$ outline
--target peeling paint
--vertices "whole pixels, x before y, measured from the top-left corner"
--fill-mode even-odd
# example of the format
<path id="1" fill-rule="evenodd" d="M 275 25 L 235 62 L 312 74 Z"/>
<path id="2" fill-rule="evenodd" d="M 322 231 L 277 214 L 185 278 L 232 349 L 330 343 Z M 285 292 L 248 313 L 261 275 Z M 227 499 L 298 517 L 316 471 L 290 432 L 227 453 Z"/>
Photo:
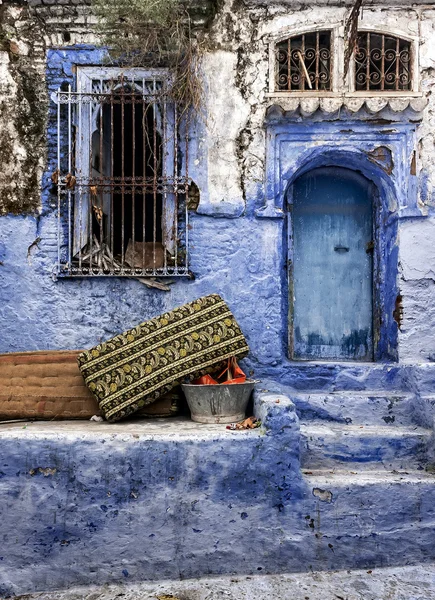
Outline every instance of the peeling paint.
<path id="1" fill-rule="evenodd" d="M 7 50 L 0 50 L 0 81 L 3 99 L 0 112 L 0 121 L 4 124 L 0 130 L 0 161 L 2 165 L 2 176 L 0 180 L 0 215 L 10 213 L 18 214 L 33 213 L 39 209 L 41 204 L 40 191 L 40 182 L 45 154 L 45 135 L 47 96 L 44 84 L 44 69 L 43 65 L 45 49 L 41 43 L 44 33 L 41 29 L 41 25 L 30 16 L 28 7 L 3 4 L 0 8 L 0 38 L 6 40 Z"/>
<path id="2" fill-rule="evenodd" d="M 332 492 L 328 490 L 324 490 L 319 488 L 313 488 L 312 492 L 314 496 L 320 500 L 322 502 L 332 503 L 333 496 Z"/>
<path id="3" fill-rule="evenodd" d="M 385 146 L 378 146 L 373 150 L 367 153 L 370 160 L 380 165 L 383 170 L 389 175 L 391 175 L 393 171 L 394 165 L 392 153 L 391 149 Z"/>
<path id="4" fill-rule="evenodd" d="M 41 474 L 45 477 L 47 477 L 55 475 L 57 471 L 57 468 L 51 467 L 41 468 L 43 467 L 38 467 L 30 470 L 29 473 L 32 477 L 36 475 Z"/>

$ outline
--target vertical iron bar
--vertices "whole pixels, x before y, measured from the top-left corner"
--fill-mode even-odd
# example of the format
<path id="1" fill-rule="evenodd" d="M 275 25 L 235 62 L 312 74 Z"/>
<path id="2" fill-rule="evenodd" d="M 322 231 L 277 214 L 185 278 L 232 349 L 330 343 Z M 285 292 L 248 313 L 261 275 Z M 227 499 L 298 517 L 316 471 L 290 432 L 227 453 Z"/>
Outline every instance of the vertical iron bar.
<path id="1" fill-rule="evenodd" d="M 112 274 L 114 271 L 115 266 L 114 263 L 114 115 L 113 92 L 113 82 L 111 82 L 110 91 L 110 110 L 111 114 L 110 133 L 111 138 L 110 141 L 111 146 L 110 155 L 111 162 L 110 169 L 110 243 L 111 245 L 110 250 L 112 258 Z"/>
<path id="2" fill-rule="evenodd" d="M 132 94 L 131 98 L 132 102 L 132 247 L 133 251 L 132 256 L 133 263 L 132 268 L 134 272 L 135 268 L 135 262 L 136 257 L 135 248 L 135 195 L 136 191 L 135 184 L 135 146 L 136 142 L 135 137 L 135 114 L 136 100 L 135 93 L 136 95 L 134 80 L 134 75 L 132 78 Z"/>
<path id="3" fill-rule="evenodd" d="M 381 57 L 381 90 L 385 90 L 385 35 L 382 34 Z"/>
<path id="4" fill-rule="evenodd" d="M 303 34 L 302 37 L 301 52 L 302 60 L 304 63 L 305 65 L 305 34 Z M 302 91 L 305 91 L 305 76 L 301 76 L 301 79 Z M 302 64 L 301 66 L 301 72 L 302 70 Z"/>
<path id="5" fill-rule="evenodd" d="M 187 124 L 186 123 L 185 140 L 185 262 L 184 266 L 186 274 L 187 273 L 188 261 L 188 244 L 189 240 L 188 231 L 188 211 L 189 189 L 189 168 L 188 170 L 189 162 L 189 144 Z"/>
<path id="6" fill-rule="evenodd" d="M 103 234 L 104 212 L 104 166 L 103 145 L 104 127 L 103 120 L 104 116 L 103 103 L 103 96 L 102 94 L 99 100 L 100 104 L 100 125 L 99 129 L 100 145 L 99 169 L 100 175 L 100 206 L 101 212 L 97 213 L 100 215 L 99 225 L 100 235 L 100 241 L 101 255 L 103 258 Z M 104 79 L 100 78 L 100 93 L 103 94 L 103 80 Z M 101 261 L 101 266 L 100 270 L 104 269 L 104 265 Z"/>
<path id="7" fill-rule="evenodd" d="M 124 133 L 125 135 L 125 124 L 124 120 L 125 114 L 125 107 L 124 103 L 125 99 L 124 92 L 124 78 L 122 75 L 121 80 L 121 189 L 122 203 L 121 211 L 122 209 L 121 222 L 121 261 L 122 273 L 124 272 L 125 264 L 124 265 L 125 254 L 125 250 L 124 246 L 125 242 L 125 216 L 124 214 L 125 206 L 125 144 Z"/>
<path id="8" fill-rule="evenodd" d="M 178 274 L 178 209 L 179 191 L 178 186 L 179 182 L 178 163 L 178 146 L 179 124 L 178 107 L 175 102 L 174 111 L 174 132 L 173 136 L 174 150 L 174 189 L 175 193 L 174 220 L 174 226 L 173 230 L 174 234 L 174 257 L 175 273 Z"/>
<path id="9" fill-rule="evenodd" d="M 164 258 L 164 265 L 163 265 L 165 274 L 167 274 L 167 263 L 166 242 L 165 235 L 167 231 L 167 217 L 166 213 L 168 192 L 168 175 L 166 165 L 166 159 L 163 157 L 162 164 L 163 170 L 162 174 L 164 179 L 163 184 L 162 213 L 162 242 Z M 163 134 L 162 153 L 164 157 L 166 156 L 168 147 L 167 128 L 167 107 L 166 94 L 162 98 L 163 106 Z"/>
<path id="10" fill-rule="evenodd" d="M 335 60 L 332 46 L 334 38 L 333 39 L 333 34 L 330 32 L 328 36 L 328 41 L 329 47 L 328 45 L 329 53 L 329 63 L 327 60 L 327 63 L 329 67 L 329 90 L 333 90 L 333 80 L 334 60 Z"/>
<path id="11" fill-rule="evenodd" d="M 154 268 L 153 270 L 155 273 L 156 267 L 156 228 L 157 224 L 156 217 L 157 191 L 157 158 L 156 154 L 157 150 L 157 143 L 156 130 L 157 126 L 156 111 L 156 81 L 154 77 L 153 79 L 153 150 L 153 264 Z"/>
<path id="12" fill-rule="evenodd" d="M 112 256 L 112 273 L 114 272 L 115 266 L 115 257 L 114 242 L 113 223 L 114 217 L 113 213 L 114 209 L 114 202 L 113 195 L 114 191 L 113 166 L 113 152 L 114 148 L 113 139 L 113 82 L 111 82 L 110 89 L 110 216 L 109 214 L 110 222 L 110 252 Z"/>
<path id="13" fill-rule="evenodd" d="M 367 36 L 367 55 L 366 76 L 366 89 L 369 90 L 370 88 L 370 64 L 371 60 L 370 51 L 370 34 L 368 31 Z"/>
<path id="14" fill-rule="evenodd" d="M 148 105 L 145 100 L 146 87 L 145 78 L 142 78 L 142 139 L 143 153 L 142 176 L 142 240 L 143 244 L 142 249 L 142 269 L 145 270 L 145 264 L 146 222 L 146 150 L 146 141 L 148 133 L 147 130 L 147 115 Z"/>
<path id="15" fill-rule="evenodd" d="M 319 73 L 320 53 L 320 35 L 318 30 L 316 33 L 316 64 L 315 77 L 316 85 L 315 89 L 318 90 L 319 88 Z"/>
<path id="16" fill-rule="evenodd" d="M 57 251 L 58 255 L 57 266 L 57 274 L 61 273 L 60 272 L 61 259 L 60 246 L 60 241 L 61 229 L 60 225 L 61 221 L 60 219 L 61 203 L 61 170 L 60 147 L 60 135 L 61 131 L 60 120 L 61 94 L 61 89 L 59 86 L 57 94 L 57 170 L 58 174 L 57 191 L 58 200 L 57 221 Z"/>
<path id="17" fill-rule="evenodd" d="M 71 274 L 72 260 L 72 194 L 71 190 L 68 190 L 68 219 L 67 223 L 68 229 L 68 270 Z M 72 98 L 71 93 L 71 84 L 68 87 L 68 171 L 72 174 L 72 136 L 71 138 L 72 130 L 72 121 L 71 102 Z"/>
<path id="18" fill-rule="evenodd" d="M 291 72 L 291 37 L 289 37 L 288 40 L 287 49 L 288 55 L 287 60 L 287 64 L 288 80 L 287 87 L 288 91 L 291 91 L 292 87 Z M 278 80 L 279 82 L 279 77 Z"/>
<path id="19" fill-rule="evenodd" d="M 399 89 L 400 66 L 400 45 L 399 38 L 396 38 L 396 73 L 395 90 L 398 91 Z"/>
<path id="20" fill-rule="evenodd" d="M 89 274 L 92 275 L 93 249 L 93 234 L 92 223 L 93 201 L 91 190 L 89 183 L 93 181 L 92 172 L 92 135 L 93 137 L 92 123 L 93 97 L 91 96 L 88 106 L 89 106 L 89 122 L 88 126 L 89 138 L 89 154 L 88 177 L 88 195 L 89 217 L 89 236 L 90 258 L 90 263 Z"/>
<path id="21" fill-rule="evenodd" d="M 80 163 L 80 170 L 77 174 L 79 180 L 79 184 L 78 188 L 79 192 L 79 208 L 78 212 L 79 218 L 78 217 L 79 235 L 78 237 L 79 241 L 79 247 L 78 251 L 79 261 L 79 273 L 82 274 L 82 254 L 81 250 L 83 246 L 82 241 L 83 230 L 82 215 L 82 189 L 83 181 L 82 177 L 83 169 L 83 161 L 81 158 Z M 80 153 L 82 150 L 82 101 L 83 97 L 81 91 L 78 96 L 78 128 L 76 138 L 79 146 L 78 149 Z"/>

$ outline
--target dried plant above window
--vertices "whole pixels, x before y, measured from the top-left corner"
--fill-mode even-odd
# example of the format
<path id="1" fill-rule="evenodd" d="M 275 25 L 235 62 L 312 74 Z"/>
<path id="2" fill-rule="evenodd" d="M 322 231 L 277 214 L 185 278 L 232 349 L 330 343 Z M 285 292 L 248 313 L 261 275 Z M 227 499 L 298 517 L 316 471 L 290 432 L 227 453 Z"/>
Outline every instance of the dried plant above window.
<path id="1" fill-rule="evenodd" d="M 301 92 L 312 91 L 331 91 L 332 85 L 331 36 L 331 31 L 317 31 L 291 37 L 276 44 L 276 53 L 275 66 L 276 70 L 275 85 L 275 91 L 297 91 Z"/>
<path id="2" fill-rule="evenodd" d="M 171 97 L 180 107 L 180 115 L 186 117 L 187 111 L 193 111 L 197 117 L 201 112 L 203 101 L 203 84 L 201 70 L 201 60 L 206 38 L 205 28 L 196 26 L 194 15 L 199 3 L 183 0 L 92 0 L 93 8 L 98 20 L 98 29 L 109 52 L 109 63 L 124 67 L 169 68 L 172 76 Z M 210 22 L 217 8 L 217 0 L 211 0 L 202 8 Z"/>
<path id="3" fill-rule="evenodd" d="M 355 55 L 355 91 L 372 91 L 387 92 L 408 91 L 412 89 L 411 55 L 411 42 L 394 36 L 370 32 L 359 32 Z"/>

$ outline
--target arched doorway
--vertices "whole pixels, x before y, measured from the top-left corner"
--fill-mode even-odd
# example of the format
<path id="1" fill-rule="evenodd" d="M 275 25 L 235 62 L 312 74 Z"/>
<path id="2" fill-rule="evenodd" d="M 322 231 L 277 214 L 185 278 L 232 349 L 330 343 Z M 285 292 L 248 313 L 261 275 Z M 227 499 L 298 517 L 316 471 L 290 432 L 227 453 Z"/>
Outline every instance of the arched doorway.
<path id="1" fill-rule="evenodd" d="M 373 291 L 376 245 L 374 209 L 375 203 L 375 189 L 372 183 L 356 171 L 340 167 L 320 167 L 307 172 L 293 182 L 291 209 L 291 224 L 289 236 L 292 258 L 292 270 L 290 280 L 290 346 L 292 358 L 296 360 L 345 360 L 372 361 L 374 357 L 374 310 Z"/>

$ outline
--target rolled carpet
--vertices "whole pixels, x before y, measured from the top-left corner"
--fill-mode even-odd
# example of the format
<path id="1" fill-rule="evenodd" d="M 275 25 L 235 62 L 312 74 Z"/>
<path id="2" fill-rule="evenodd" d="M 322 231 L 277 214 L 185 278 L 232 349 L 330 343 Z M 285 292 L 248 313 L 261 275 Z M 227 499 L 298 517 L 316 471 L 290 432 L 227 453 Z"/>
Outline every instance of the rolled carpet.
<path id="1" fill-rule="evenodd" d="M 249 350 L 246 340 L 230 309 L 218 294 L 212 294 L 196 300 L 137 326 L 80 354 L 77 360 L 86 384 L 97 399 L 101 412 L 108 421 L 117 421 L 126 417 L 155 400 L 183 381 L 191 381 L 201 376 L 221 369 L 225 360 L 233 356 L 241 359 L 248 354 Z"/>

